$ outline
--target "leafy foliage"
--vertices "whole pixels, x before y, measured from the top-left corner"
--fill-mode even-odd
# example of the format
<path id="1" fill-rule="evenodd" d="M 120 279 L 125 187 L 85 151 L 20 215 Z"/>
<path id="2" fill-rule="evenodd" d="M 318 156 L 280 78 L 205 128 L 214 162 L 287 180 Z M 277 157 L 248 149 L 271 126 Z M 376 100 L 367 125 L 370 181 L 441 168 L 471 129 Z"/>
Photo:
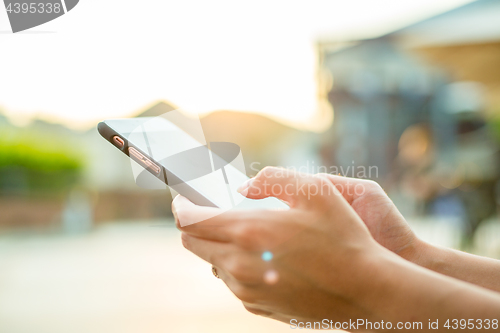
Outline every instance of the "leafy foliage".
<path id="1" fill-rule="evenodd" d="M 69 139 L 63 135 L 49 132 L 11 127 L 1 127 L 0 132 L 0 191 L 19 191 L 48 190 L 61 190 L 67 188 L 76 182 L 83 167 L 83 161 Z"/>

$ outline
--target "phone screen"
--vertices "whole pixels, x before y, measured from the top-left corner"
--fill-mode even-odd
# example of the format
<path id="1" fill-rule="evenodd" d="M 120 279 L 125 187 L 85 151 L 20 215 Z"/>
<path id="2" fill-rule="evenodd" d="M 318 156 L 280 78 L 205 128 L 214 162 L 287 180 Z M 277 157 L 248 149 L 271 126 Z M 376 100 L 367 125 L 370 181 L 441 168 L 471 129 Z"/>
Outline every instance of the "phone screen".
<path id="1" fill-rule="evenodd" d="M 178 117 L 172 112 L 169 120 L 164 117 L 152 117 L 109 120 L 105 123 L 128 140 L 129 144 L 138 148 L 145 154 L 159 163 L 167 170 L 167 182 L 171 188 L 183 195 L 182 188 L 189 187 L 206 198 L 216 206 L 225 209 L 236 207 L 241 208 L 288 208 L 286 204 L 275 198 L 256 200 L 247 199 L 237 192 L 237 188 L 248 179 L 246 175 L 242 153 L 236 145 L 228 143 L 212 143 L 211 150 L 207 147 L 211 144 L 205 141 L 201 125 L 196 121 Z M 228 147 L 229 149 L 223 150 L 224 159 L 213 152 L 215 147 Z M 145 169 L 136 166 L 134 172 L 137 176 L 137 171 L 141 172 Z M 175 181 L 169 178 L 169 174 L 175 176 Z"/>

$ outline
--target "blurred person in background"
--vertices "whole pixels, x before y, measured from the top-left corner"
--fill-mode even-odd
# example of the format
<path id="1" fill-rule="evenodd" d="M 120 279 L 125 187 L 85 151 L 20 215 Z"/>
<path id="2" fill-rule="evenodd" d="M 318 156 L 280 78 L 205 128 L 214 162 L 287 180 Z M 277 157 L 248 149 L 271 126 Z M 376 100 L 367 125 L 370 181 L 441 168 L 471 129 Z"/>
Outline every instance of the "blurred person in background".
<path id="1" fill-rule="evenodd" d="M 173 203 L 174 214 L 186 248 L 213 265 L 213 273 L 224 281 L 249 312 L 289 323 L 295 329 L 298 322 L 316 322 L 326 318 L 339 322 L 362 320 L 372 322 L 423 322 L 422 330 L 430 330 L 430 323 L 439 320 L 438 330 L 445 330 L 444 324 L 452 325 L 452 320 L 469 319 L 469 329 L 498 328 L 500 309 L 500 261 L 476 256 L 451 249 L 435 247 L 417 238 L 403 217 L 381 187 L 375 182 L 326 174 L 308 175 L 277 168 L 266 168 L 239 188 L 240 194 L 255 200 L 273 196 L 289 203 L 290 211 L 230 211 L 189 226 L 190 221 L 199 221 L 201 216 L 214 216 L 214 208 L 196 206 L 182 196 L 177 196 Z"/>

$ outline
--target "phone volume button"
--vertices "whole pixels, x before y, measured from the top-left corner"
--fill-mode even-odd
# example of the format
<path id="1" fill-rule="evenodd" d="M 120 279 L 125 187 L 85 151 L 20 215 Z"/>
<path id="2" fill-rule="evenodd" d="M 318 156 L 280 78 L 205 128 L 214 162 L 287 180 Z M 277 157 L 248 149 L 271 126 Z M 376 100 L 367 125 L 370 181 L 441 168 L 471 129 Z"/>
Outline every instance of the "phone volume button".
<path id="1" fill-rule="evenodd" d="M 141 153 L 136 149 L 133 147 L 129 147 L 128 151 L 129 151 L 130 158 L 131 157 L 144 167 L 157 175 L 159 175 L 161 170 L 160 167 L 153 162 L 148 158 Z"/>

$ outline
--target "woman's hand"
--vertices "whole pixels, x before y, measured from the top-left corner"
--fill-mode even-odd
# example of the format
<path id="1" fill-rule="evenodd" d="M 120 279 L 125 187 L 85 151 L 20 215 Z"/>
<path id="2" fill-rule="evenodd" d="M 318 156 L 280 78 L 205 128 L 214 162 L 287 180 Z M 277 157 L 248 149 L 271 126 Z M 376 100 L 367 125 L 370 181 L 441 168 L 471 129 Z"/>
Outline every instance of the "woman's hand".
<path id="1" fill-rule="evenodd" d="M 277 168 L 266 168 L 257 175 L 250 186 L 241 192 L 255 198 L 260 188 L 259 198 L 275 196 L 289 203 L 291 210 L 279 211 L 228 211 L 204 221 L 181 228 L 183 244 L 186 248 L 215 266 L 219 275 L 250 312 L 267 316 L 287 322 L 291 319 L 308 320 L 327 318 L 342 320 L 353 318 L 373 318 L 358 301 L 363 298 L 367 278 L 372 274 L 372 258 L 375 254 L 387 252 L 373 240 L 366 226 L 329 178 L 323 175 L 304 175 Z M 172 206 L 177 223 L 188 224 L 190 220 L 200 220 L 200 216 L 214 216 L 214 208 L 196 206 L 183 197 L 177 196 Z"/>
<path id="2" fill-rule="evenodd" d="M 255 198 L 274 196 L 288 202 L 291 208 L 283 211 L 233 211 L 221 212 L 214 208 L 197 206 L 179 195 L 173 202 L 174 216 L 181 231 L 184 246 L 198 256 L 214 265 L 220 277 L 250 312 L 293 324 L 299 322 L 317 322 L 329 329 L 328 323 L 357 324 L 354 328 L 363 331 L 373 330 L 365 322 L 385 323 L 384 332 L 400 327 L 396 325 L 409 323 L 420 330 L 431 331 L 427 323 L 438 321 L 442 325 L 432 332 L 448 331 L 443 325 L 447 320 L 457 318 L 474 318 L 483 322 L 494 320 L 500 312 L 500 294 L 426 270 L 402 259 L 378 244 L 370 235 L 370 231 L 386 246 L 396 252 L 404 251 L 412 241 L 412 237 L 404 238 L 406 228 L 402 225 L 396 228 L 386 220 L 399 217 L 381 190 L 370 182 L 363 183 L 366 192 L 361 194 L 360 186 L 354 195 L 341 188 L 342 180 L 323 175 L 303 175 L 277 168 L 266 168 L 241 189 L 242 194 Z M 482 264 L 483 272 L 494 272 L 495 264 Z M 354 327 L 340 327 L 350 330 Z"/>
<path id="3" fill-rule="evenodd" d="M 335 186 L 365 223 L 374 239 L 380 244 L 391 251 L 414 263 L 437 272 L 493 290 L 500 291 L 500 261 L 476 256 L 458 251 L 434 246 L 417 238 L 403 217 L 381 187 L 373 181 L 357 179 L 331 175 L 325 175 Z"/>
<path id="4" fill-rule="evenodd" d="M 410 261 L 417 263 L 421 256 L 425 245 L 414 233 L 404 218 L 379 184 L 373 181 L 326 174 L 319 174 L 322 178 L 327 179 L 336 187 L 338 191 L 351 206 L 368 228 L 373 238 L 380 244 L 391 251 Z M 244 195 L 253 199 L 261 199 L 271 195 L 273 191 L 271 187 L 260 183 L 267 181 L 257 178 L 247 183 Z M 278 173 L 283 173 L 287 170 L 281 169 L 276 169 Z M 266 188 L 267 192 L 262 189 Z"/>
<path id="5" fill-rule="evenodd" d="M 361 218 L 368 228 L 373 238 L 380 244 L 389 250 L 408 260 L 418 264 L 423 252 L 425 245 L 414 233 L 404 218 L 379 184 L 374 181 L 344 177 L 335 175 L 325 174 L 324 177 L 328 178 L 337 188 L 354 210 Z"/>
<path id="6" fill-rule="evenodd" d="M 442 324 L 452 318 L 472 318 L 491 322 L 500 312 L 500 294 L 435 273 L 412 264 L 384 248 L 371 237 L 370 232 L 378 236 L 380 242 L 396 251 L 403 252 L 412 238 L 401 238 L 404 232 L 393 233 L 391 223 L 386 224 L 386 219 L 398 216 L 381 190 L 369 182 L 362 183 L 366 191 L 363 195 L 360 188 L 353 196 L 340 187 L 341 180 L 324 175 L 304 175 L 277 168 L 266 168 L 240 190 L 242 194 L 255 198 L 274 196 L 289 203 L 291 209 L 282 211 L 218 211 L 214 208 L 197 206 L 179 195 L 172 203 L 177 224 L 182 232 L 182 241 L 186 248 L 215 266 L 220 277 L 250 312 L 289 323 L 308 322 L 321 323 L 321 328 L 334 328 L 333 324 L 341 323 L 343 329 L 353 330 L 353 326 L 344 327 L 348 323 L 356 323 L 355 330 L 372 331 L 366 322 L 386 323 L 384 331 L 399 328 L 400 323 L 421 324 L 417 329 L 431 332 L 428 322 L 438 321 Z M 493 272 L 495 265 L 481 265 L 486 272 Z M 432 332 L 448 331 L 443 325 Z M 401 230 L 410 230 L 401 225 Z"/>

